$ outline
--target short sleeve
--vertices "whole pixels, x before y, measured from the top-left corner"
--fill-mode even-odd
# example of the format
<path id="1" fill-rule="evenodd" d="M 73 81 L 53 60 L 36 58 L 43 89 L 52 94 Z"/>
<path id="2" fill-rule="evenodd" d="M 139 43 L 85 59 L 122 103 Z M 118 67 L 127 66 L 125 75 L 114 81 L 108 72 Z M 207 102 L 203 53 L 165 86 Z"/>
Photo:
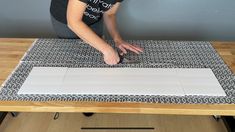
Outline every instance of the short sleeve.
<path id="1" fill-rule="evenodd" d="M 124 0 L 117 0 L 117 2 L 122 2 Z"/>
<path id="2" fill-rule="evenodd" d="M 88 3 L 88 0 L 77 0 L 85 3 Z"/>

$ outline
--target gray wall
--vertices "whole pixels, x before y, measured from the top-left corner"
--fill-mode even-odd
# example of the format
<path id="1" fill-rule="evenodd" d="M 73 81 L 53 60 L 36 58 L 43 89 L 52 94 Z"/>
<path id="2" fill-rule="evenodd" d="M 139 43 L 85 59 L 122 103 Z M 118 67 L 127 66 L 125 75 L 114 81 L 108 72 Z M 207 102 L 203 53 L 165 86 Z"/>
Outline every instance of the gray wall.
<path id="1" fill-rule="evenodd" d="M 143 39 L 176 39 L 199 40 L 235 40 L 235 0 L 128 0 L 122 5 L 122 9 L 119 15 L 120 30 L 125 37 L 132 39 L 138 38 Z"/>
<path id="2" fill-rule="evenodd" d="M 50 5 L 50 0 L 0 0 L 0 37 L 51 37 L 55 36 L 50 21 L 49 9 Z"/>
<path id="3" fill-rule="evenodd" d="M 235 40 L 235 0 L 125 0 L 123 3 L 118 15 L 118 21 L 120 32 L 125 39 L 160 39 L 195 40 Z M 0 37 L 55 37 L 50 21 L 49 12 L 50 0 L 0 0 Z"/>

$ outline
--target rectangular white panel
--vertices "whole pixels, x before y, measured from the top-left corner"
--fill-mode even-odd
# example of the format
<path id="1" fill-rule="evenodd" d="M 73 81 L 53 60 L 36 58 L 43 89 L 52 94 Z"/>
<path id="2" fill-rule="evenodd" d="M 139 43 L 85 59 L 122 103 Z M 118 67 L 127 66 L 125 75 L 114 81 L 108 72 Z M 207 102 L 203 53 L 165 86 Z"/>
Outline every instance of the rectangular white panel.
<path id="1" fill-rule="evenodd" d="M 85 68 L 73 68 L 69 69 L 63 83 L 62 88 L 66 90 L 69 94 L 73 93 L 80 94 L 107 94 L 130 95 L 174 95 L 176 94 L 182 96 L 184 95 L 183 89 L 179 87 L 179 83 L 173 75 L 175 74 L 173 70 L 169 71 L 161 72 L 165 69 L 152 69 L 142 68 L 144 69 L 138 68 L 91 68 L 93 69 Z"/>
<path id="2" fill-rule="evenodd" d="M 18 94 L 51 94 L 52 90 L 55 93 L 61 91 L 60 90 L 64 91 L 61 88 L 62 83 L 67 71 L 67 68 L 57 67 L 34 67 L 31 71 L 29 75 L 18 92 Z"/>
<path id="3" fill-rule="evenodd" d="M 186 95 L 196 95 L 213 96 L 226 96 L 226 95 L 223 89 L 219 83 L 217 79 L 213 73 L 211 69 L 205 68 L 201 68 L 203 69 L 198 69 L 194 70 L 190 69 L 178 69 L 177 71 L 181 86 L 183 88 Z"/>
<path id="4" fill-rule="evenodd" d="M 177 96 L 194 95 L 224 96 L 226 95 L 217 80 L 213 73 L 210 69 L 191 69 L 169 68 L 59 68 L 55 68 L 50 67 L 46 68 L 41 68 L 35 67 L 31 72 L 21 88 L 17 94 L 97 94 L 120 95 L 173 95 Z"/>

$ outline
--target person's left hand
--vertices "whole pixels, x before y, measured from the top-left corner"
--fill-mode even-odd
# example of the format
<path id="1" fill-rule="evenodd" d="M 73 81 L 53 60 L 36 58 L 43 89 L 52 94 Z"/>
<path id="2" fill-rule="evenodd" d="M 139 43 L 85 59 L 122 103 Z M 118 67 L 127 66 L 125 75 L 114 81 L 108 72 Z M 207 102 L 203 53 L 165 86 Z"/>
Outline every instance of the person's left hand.
<path id="1" fill-rule="evenodd" d="M 124 54 L 128 53 L 127 52 L 127 50 L 131 51 L 137 54 L 141 53 L 142 51 L 143 53 L 143 48 L 142 48 L 137 45 L 131 44 L 125 41 L 122 40 L 120 41 L 115 42 L 117 48 L 119 48 L 122 52 Z"/>

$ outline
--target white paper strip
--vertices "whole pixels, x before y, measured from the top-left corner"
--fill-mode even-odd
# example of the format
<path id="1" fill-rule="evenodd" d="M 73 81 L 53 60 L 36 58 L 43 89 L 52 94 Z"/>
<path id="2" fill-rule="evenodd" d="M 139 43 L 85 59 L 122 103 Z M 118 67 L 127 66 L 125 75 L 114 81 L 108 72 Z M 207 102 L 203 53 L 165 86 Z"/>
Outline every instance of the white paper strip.
<path id="1" fill-rule="evenodd" d="M 18 94 L 97 94 L 120 95 L 173 95 L 177 96 L 194 95 L 222 96 L 226 96 L 222 88 L 211 70 L 212 69 L 196 69 L 164 68 L 60 68 L 50 67 L 46 68 L 34 67 L 28 77 L 19 91 Z"/>

